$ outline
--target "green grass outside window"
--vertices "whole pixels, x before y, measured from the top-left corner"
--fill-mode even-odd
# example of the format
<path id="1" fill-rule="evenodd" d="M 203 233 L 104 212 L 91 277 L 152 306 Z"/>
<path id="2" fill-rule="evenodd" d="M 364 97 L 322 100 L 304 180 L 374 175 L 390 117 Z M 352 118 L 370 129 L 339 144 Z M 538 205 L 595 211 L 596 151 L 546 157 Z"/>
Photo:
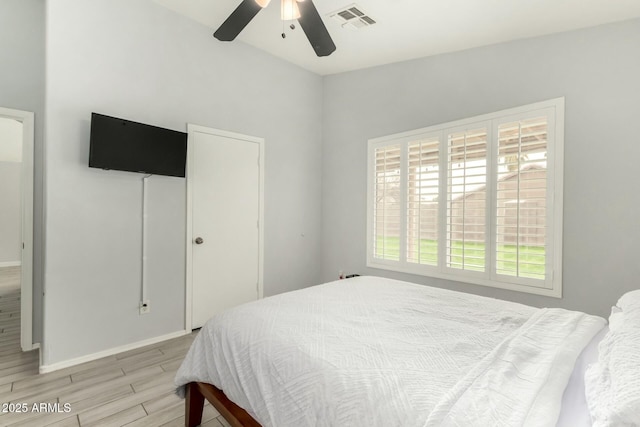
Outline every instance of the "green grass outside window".
<path id="1" fill-rule="evenodd" d="M 530 246 L 520 245 L 518 249 L 517 245 L 498 245 L 497 270 L 499 274 L 516 276 L 517 272 L 517 260 L 519 251 L 520 277 L 529 277 L 539 279 L 544 279 L 545 271 L 545 248 L 541 246 Z M 458 265 L 462 264 L 463 258 L 463 245 L 466 256 L 465 269 L 483 271 L 484 265 L 485 247 L 484 243 L 454 241 L 451 250 L 451 263 Z M 399 237 L 382 237 L 377 238 L 376 252 L 380 253 L 384 247 L 385 259 L 394 260 L 399 260 L 400 246 Z M 436 240 L 421 239 L 419 243 L 420 264 L 436 265 L 438 248 Z"/>

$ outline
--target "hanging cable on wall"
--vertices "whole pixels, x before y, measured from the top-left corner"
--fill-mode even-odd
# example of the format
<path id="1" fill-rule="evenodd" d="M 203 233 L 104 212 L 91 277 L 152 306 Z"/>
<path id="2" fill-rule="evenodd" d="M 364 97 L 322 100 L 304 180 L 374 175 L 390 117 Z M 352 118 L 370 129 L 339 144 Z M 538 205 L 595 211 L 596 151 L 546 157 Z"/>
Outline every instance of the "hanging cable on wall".
<path id="1" fill-rule="evenodd" d="M 147 298 L 147 285 L 146 281 L 147 277 L 147 252 L 146 250 L 147 246 L 146 242 L 147 230 L 147 193 L 148 179 L 153 175 L 149 174 L 142 177 L 142 251 L 141 255 L 142 259 L 141 280 L 141 291 L 139 309 L 140 307 L 140 314 L 147 314 L 150 310 L 149 302 Z"/>

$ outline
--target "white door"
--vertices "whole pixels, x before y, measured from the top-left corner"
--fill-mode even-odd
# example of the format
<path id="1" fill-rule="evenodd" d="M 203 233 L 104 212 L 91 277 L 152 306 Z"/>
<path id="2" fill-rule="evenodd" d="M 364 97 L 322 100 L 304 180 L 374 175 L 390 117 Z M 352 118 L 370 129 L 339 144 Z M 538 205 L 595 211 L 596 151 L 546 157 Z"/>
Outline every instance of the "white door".
<path id="1" fill-rule="evenodd" d="M 260 146 L 257 142 L 198 131 L 190 131 L 189 136 L 190 163 L 189 174 L 191 189 L 192 234 L 191 238 L 192 268 L 192 328 L 199 328 L 212 316 L 226 309 L 258 298 L 259 263 L 260 174 Z"/>

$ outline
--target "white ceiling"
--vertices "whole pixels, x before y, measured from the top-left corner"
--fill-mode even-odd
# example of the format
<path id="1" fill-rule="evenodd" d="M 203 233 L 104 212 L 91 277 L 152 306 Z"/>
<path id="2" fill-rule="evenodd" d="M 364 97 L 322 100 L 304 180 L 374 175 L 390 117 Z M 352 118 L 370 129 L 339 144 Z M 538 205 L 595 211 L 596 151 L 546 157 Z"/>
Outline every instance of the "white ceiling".
<path id="1" fill-rule="evenodd" d="M 280 19 L 280 1 L 272 0 L 271 4 L 254 18 L 235 41 L 239 40 L 321 75 L 331 74 L 508 41 L 560 32 L 640 17 L 640 0 L 357 0 L 356 5 L 378 22 L 373 26 L 358 30 L 343 28 L 327 15 L 350 4 L 355 0 L 313 0 L 338 49 L 330 57 L 318 58 L 300 28 L 290 31 L 286 22 L 287 39 L 281 37 L 283 25 Z M 210 27 L 213 33 L 242 0 L 154 0 L 160 4 Z"/>

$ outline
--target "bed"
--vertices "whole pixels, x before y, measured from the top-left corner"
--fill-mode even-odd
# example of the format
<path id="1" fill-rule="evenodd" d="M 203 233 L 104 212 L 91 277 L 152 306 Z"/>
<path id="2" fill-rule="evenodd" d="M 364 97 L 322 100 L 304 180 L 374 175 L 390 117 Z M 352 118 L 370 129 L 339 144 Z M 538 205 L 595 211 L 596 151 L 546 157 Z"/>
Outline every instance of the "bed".
<path id="1" fill-rule="evenodd" d="M 200 331 L 176 375 L 177 392 L 186 398 L 186 421 L 189 426 L 199 425 L 204 399 L 210 400 L 232 426 L 342 426 L 537 425 L 592 425 L 584 395 L 584 372 L 596 356 L 599 343 L 609 333 L 604 319 L 579 312 L 556 309 L 539 309 L 515 303 L 377 277 L 357 277 L 290 292 L 240 306 L 213 317 Z"/>

